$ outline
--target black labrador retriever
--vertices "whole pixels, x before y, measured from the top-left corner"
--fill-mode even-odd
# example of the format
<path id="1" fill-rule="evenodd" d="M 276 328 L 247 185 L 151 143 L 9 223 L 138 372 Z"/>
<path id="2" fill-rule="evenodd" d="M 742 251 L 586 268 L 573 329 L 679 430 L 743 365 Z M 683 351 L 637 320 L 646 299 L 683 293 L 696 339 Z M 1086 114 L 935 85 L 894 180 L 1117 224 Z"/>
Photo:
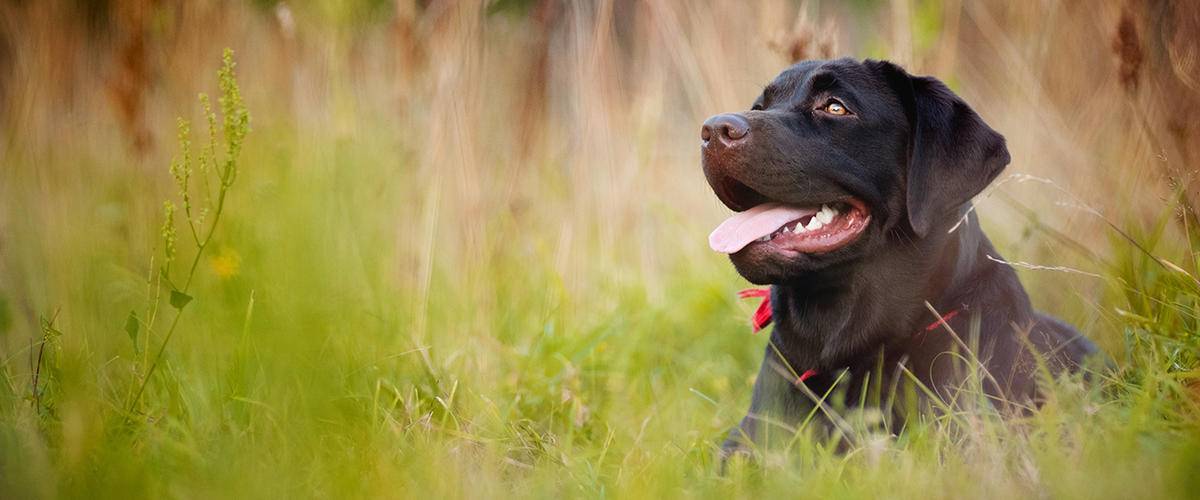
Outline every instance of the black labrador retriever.
<path id="1" fill-rule="evenodd" d="M 764 89 L 749 111 L 712 116 L 702 126 L 703 172 L 720 201 L 736 213 L 709 235 L 712 249 L 728 254 L 739 273 L 754 284 L 770 284 L 768 317 L 776 323 L 754 388 L 750 410 L 724 446 L 727 453 L 761 442 L 768 427 L 794 425 L 808 417 L 836 382 L 847 407 L 861 404 L 872 387 L 895 388 L 900 380 L 920 382 L 927 408 L 930 393 L 945 400 L 960 392 L 972 360 L 983 392 L 992 400 L 1026 408 L 1037 402 L 1039 375 L 1078 369 L 1097 348 L 1069 325 L 1034 310 L 1013 269 L 1004 263 L 970 212 L 971 199 L 995 179 L 1010 161 L 1004 138 L 986 124 L 970 107 L 936 78 L 911 75 L 897 65 L 885 61 L 840 59 L 831 61 L 805 61 L 788 68 Z"/>

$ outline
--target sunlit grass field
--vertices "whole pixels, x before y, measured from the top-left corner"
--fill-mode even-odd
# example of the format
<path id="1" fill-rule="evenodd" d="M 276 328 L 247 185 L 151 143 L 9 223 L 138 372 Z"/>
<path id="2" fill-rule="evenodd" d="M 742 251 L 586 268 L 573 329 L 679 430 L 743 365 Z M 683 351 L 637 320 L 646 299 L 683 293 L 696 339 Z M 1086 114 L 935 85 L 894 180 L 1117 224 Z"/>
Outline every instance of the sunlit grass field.
<path id="1" fill-rule="evenodd" d="M 1 9 L 15 55 L 7 83 L 0 175 L 0 497 L 236 498 L 325 497 L 479 498 L 538 497 L 943 498 L 1193 498 L 1200 493 L 1200 285 L 1187 183 L 1161 172 L 1150 101 L 1122 90 L 1104 43 L 1089 38 L 1118 8 L 1100 7 L 1087 16 L 1054 3 L 1018 7 L 950 2 L 860 2 L 846 7 L 763 1 L 755 11 L 733 5 L 681 2 L 566 4 L 550 15 L 523 2 L 384 5 L 363 20 L 355 1 L 285 7 L 262 3 L 159 7 L 146 54 L 157 82 L 140 90 L 138 120 L 123 120 L 109 109 L 128 95 L 102 58 L 58 58 L 79 47 L 45 4 Z M 721 469 L 717 447 L 744 412 L 768 335 L 750 333 L 748 317 L 756 304 L 737 301 L 736 292 L 747 286 L 724 257 L 708 250 L 705 237 L 727 212 L 710 193 L 698 166 L 699 123 L 709 114 L 744 108 L 788 59 L 788 44 L 808 36 L 836 41 L 836 54 L 892 58 L 945 79 L 1007 137 L 1015 159 L 1007 175 L 977 199 L 978 215 L 1005 258 L 1015 264 L 1038 307 L 1078 326 L 1110 355 L 1116 368 L 1094 385 L 1048 380 L 1048 403 L 1028 416 L 1005 420 L 985 411 L 932 416 L 887 433 L 860 429 L 848 451 L 801 428 L 793 445 Z M 1100 52 L 1056 65 L 1082 45 Z"/>

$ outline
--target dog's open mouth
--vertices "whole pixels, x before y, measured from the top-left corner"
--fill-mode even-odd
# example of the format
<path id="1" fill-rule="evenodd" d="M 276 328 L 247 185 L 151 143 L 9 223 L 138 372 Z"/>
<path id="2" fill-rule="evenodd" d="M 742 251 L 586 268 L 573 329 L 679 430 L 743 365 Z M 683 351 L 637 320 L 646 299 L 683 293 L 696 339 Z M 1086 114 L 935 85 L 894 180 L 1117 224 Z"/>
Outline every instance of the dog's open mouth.
<path id="1" fill-rule="evenodd" d="M 717 227 L 709 236 L 709 242 L 712 249 L 720 253 L 734 254 L 749 246 L 756 245 L 768 245 L 775 249 L 808 254 L 818 254 L 831 252 L 852 243 L 866 228 L 870 219 L 870 215 L 864 203 L 854 197 L 840 201 L 827 203 L 817 206 L 803 206 L 773 202 L 762 203 L 732 216 Z"/>

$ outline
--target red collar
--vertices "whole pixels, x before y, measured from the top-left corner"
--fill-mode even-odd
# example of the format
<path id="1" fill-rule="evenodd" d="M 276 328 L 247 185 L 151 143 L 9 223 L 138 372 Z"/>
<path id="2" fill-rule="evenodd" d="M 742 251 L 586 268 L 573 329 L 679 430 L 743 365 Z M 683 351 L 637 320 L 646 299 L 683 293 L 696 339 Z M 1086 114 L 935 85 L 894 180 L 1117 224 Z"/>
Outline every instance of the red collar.
<path id="1" fill-rule="evenodd" d="M 752 288 L 739 291 L 738 296 L 742 298 L 762 297 L 762 301 L 752 316 L 751 320 L 754 334 L 771 324 L 773 318 L 770 288 Z M 950 311 L 925 327 L 922 331 L 929 332 L 946 323 L 961 312 L 960 307 Z M 817 370 L 809 369 L 799 375 L 797 382 L 802 382 L 817 374 Z"/>

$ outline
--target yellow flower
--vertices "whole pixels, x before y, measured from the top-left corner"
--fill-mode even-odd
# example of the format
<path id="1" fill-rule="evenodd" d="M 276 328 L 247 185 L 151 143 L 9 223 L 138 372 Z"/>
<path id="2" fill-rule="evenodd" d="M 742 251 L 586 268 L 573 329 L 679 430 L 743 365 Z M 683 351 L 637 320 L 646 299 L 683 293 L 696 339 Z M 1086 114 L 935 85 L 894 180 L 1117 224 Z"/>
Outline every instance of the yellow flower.
<path id="1" fill-rule="evenodd" d="M 210 258 L 210 265 L 214 273 L 221 279 L 228 279 L 238 274 L 240 262 L 240 256 L 234 249 L 227 247 L 222 247 L 217 255 Z"/>

